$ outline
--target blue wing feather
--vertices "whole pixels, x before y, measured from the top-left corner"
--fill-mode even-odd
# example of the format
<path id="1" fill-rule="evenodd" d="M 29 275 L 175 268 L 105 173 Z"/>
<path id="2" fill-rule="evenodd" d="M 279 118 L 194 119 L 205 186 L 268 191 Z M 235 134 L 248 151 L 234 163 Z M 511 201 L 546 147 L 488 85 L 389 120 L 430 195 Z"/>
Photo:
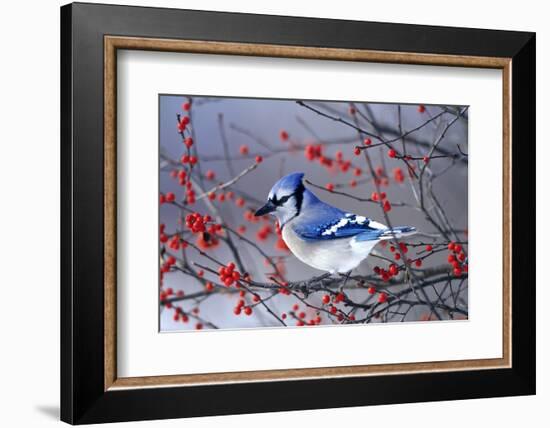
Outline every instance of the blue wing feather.
<path id="1" fill-rule="evenodd" d="M 303 203 L 304 207 L 301 212 L 292 223 L 288 225 L 300 239 L 307 241 L 321 241 L 355 237 L 360 236 L 362 240 L 376 240 L 388 229 L 381 225 L 365 217 L 343 211 L 318 199 L 313 193 L 306 189 L 303 195 L 304 199 Z"/>
<path id="2" fill-rule="evenodd" d="M 371 220 L 365 217 L 337 210 L 341 212 L 332 212 L 330 216 L 325 213 L 322 217 L 322 221 L 313 221 L 297 222 L 291 226 L 296 234 L 303 240 L 329 240 L 345 238 L 349 238 L 360 235 L 363 241 L 380 239 L 380 236 L 388 229 L 382 229 L 370 226 Z"/>
<path id="3" fill-rule="evenodd" d="M 407 233 L 411 233 L 415 231 L 415 227 L 394 227 L 393 232 L 388 228 L 381 224 L 371 220 L 365 217 L 343 211 L 320 200 L 309 190 L 305 189 L 303 195 L 304 200 L 303 204 L 306 209 L 302 209 L 301 213 L 287 226 L 283 225 L 283 227 L 291 227 L 296 235 L 301 239 L 305 241 L 325 241 L 346 238 L 355 238 L 357 242 L 385 239 L 390 239 L 395 234 L 399 235 Z"/>

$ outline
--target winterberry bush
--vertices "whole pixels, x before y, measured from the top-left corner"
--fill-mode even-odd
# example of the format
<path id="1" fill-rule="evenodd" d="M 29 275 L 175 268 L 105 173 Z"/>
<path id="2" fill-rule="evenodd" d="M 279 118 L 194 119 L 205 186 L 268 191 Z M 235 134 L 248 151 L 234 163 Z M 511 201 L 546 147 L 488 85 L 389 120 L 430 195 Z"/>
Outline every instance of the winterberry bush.
<path id="1" fill-rule="evenodd" d="M 159 299 L 161 330 L 297 326 L 467 319 L 468 315 L 468 230 L 467 226 L 468 142 L 468 107 L 363 103 L 160 96 L 160 152 Z M 410 238 L 381 241 L 365 262 L 348 276 L 317 271 L 301 262 L 288 250 L 274 216 L 255 217 L 254 213 L 264 202 L 272 184 L 285 174 L 297 171 L 305 172 L 304 185 L 323 200 L 342 209 L 374 219 L 389 226 L 406 224 L 417 227 L 418 233 Z"/>

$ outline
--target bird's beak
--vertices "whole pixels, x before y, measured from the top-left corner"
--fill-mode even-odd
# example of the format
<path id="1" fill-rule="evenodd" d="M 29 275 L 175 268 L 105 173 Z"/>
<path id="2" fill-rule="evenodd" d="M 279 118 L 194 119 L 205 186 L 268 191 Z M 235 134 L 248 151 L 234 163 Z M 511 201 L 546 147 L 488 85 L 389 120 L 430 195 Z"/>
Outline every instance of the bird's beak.
<path id="1" fill-rule="evenodd" d="M 276 205 L 272 203 L 274 202 L 268 201 L 265 205 L 256 211 L 255 214 L 256 217 L 265 215 L 272 212 L 276 210 Z"/>

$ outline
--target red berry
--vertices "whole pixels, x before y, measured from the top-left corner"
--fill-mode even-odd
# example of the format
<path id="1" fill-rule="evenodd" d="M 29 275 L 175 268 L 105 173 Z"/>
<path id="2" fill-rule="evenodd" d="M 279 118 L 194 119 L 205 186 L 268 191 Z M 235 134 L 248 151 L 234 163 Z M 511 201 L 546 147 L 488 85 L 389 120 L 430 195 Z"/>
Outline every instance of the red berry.
<path id="1" fill-rule="evenodd" d="M 359 156 L 361 153 L 361 151 L 357 146 L 354 150 L 354 154 L 357 156 Z"/>
<path id="2" fill-rule="evenodd" d="M 247 155 L 249 153 L 249 149 L 248 146 L 245 145 L 241 145 L 239 149 L 240 154 L 245 155 Z"/>
<path id="3" fill-rule="evenodd" d="M 428 164 L 430 160 L 431 159 L 427 156 L 424 156 L 423 158 L 423 162 L 426 164 Z"/>
<path id="4" fill-rule="evenodd" d="M 394 149 L 390 149 L 388 152 L 388 156 L 391 158 L 395 158 L 397 154 L 395 150 Z"/>
<path id="5" fill-rule="evenodd" d="M 192 147 L 194 143 L 193 138 L 189 137 L 187 137 L 184 141 L 184 143 L 187 148 L 191 148 Z"/>
<path id="6" fill-rule="evenodd" d="M 394 180 L 399 183 L 403 183 L 405 178 L 405 177 L 401 168 L 394 168 L 393 172 L 394 176 Z"/>
<path id="7" fill-rule="evenodd" d="M 427 250 L 425 251 L 431 252 L 433 249 L 432 245 L 427 244 L 425 249 Z"/>
<path id="8" fill-rule="evenodd" d="M 164 204 L 166 202 L 166 198 L 164 194 L 160 194 L 159 198 L 159 202 L 160 204 Z"/>
<path id="9" fill-rule="evenodd" d="M 244 309 L 244 313 L 247 315 L 251 315 L 253 311 L 251 307 L 247 306 Z"/>
<path id="10" fill-rule="evenodd" d="M 419 105 L 418 107 L 418 111 L 419 113 L 423 113 L 427 110 L 426 109 L 424 105 Z"/>
<path id="11" fill-rule="evenodd" d="M 334 184 L 330 183 L 327 183 L 326 188 L 327 190 L 332 191 L 334 190 Z"/>
<path id="12" fill-rule="evenodd" d="M 214 289 L 214 285 L 210 282 L 207 282 L 205 285 L 206 290 L 210 292 L 211 291 Z"/>
<path id="13" fill-rule="evenodd" d="M 364 141 L 364 143 L 367 147 L 368 146 L 372 144 L 372 142 L 370 138 L 366 138 Z"/>
<path id="14" fill-rule="evenodd" d="M 452 240 L 448 245 L 448 249 L 449 251 L 453 251 L 455 246 L 455 244 Z"/>
<path id="15" fill-rule="evenodd" d="M 416 267 L 421 267 L 422 265 L 422 261 L 421 259 L 417 259 L 415 262 Z"/>
<path id="16" fill-rule="evenodd" d="M 185 111 L 189 111 L 191 107 L 191 103 L 190 102 L 186 102 L 182 104 L 182 109 Z"/>
<path id="17" fill-rule="evenodd" d="M 263 157 L 259 155 L 257 157 L 256 155 L 255 162 L 258 164 L 262 162 L 263 161 Z"/>
<path id="18" fill-rule="evenodd" d="M 391 205 L 389 201 L 387 200 L 385 200 L 383 204 L 383 209 L 385 212 L 389 212 L 391 209 Z"/>
<path id="19" fill-rule="evenodd" d="M 324 294 L 326 295 L 323 295 L 322 300 L 323 304 L 328 304 L 330 301 L 330 296 L 328 294 Z"/>
<path id="20" fill-rule="evenodd" d="M 175 194 L 172 192 L 167 192 L 166 195 L 166 201 L 169 202 L 174 202 L 175 200 Z"/>
<path id="21" fill-rule="evenodd" d="M 215 172 L 211 170 L 208 170 L 206 173 L 206 178 L 209 180 L 213 180 L 215 177 Z"/>
<path id="22" fill-rule="evenodd" d="M 289 134 L 285 130 L 281 130 L 280 133 L 280 139 L 283 141 L 287 141 L 289 138 Z"/>
<path id="23" fill-rule="evenodd" d="M 387 301 L 387 294 L 383 292 L 381 293 L 380 293 L 378 297 L 378 301 L 379 303 L 383 303 Z"/>
<path id="24" fill-rule="evenodd" d="M 376 288 L 374 286 L 370 286 L 369 288 L 368 286 L 367 292 L 372 295 L 376 293 Z"/>

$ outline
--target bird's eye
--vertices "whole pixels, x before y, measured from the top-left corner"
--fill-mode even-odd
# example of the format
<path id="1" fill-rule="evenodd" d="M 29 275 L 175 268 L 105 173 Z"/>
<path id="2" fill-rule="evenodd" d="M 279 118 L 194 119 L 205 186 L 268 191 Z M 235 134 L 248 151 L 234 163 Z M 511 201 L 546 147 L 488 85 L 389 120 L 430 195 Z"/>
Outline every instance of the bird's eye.
<path id="1" fill-rule="evenodd" d="M 283 197 L 277 202 L 280 204 L 284 204 L 289 199 L 291 195 L 288 195 Z"/>

